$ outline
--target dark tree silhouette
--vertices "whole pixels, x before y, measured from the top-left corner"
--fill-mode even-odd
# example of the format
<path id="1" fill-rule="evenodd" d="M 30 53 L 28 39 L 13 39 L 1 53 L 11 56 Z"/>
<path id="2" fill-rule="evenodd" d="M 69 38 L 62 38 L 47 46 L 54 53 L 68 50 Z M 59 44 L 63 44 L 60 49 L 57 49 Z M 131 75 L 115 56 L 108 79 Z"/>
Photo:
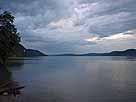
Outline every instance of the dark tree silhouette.
<path id="1" fill-rule="evenodd" d="M 19 33 L 18 33 L 16 28 L 14 24 L 14 18 L 15 18 L 10 12 L 6 11 L 1 14 L 0 15 L 0 64 L 5 66 L 6 68 L 8 57 L 15 53 L 15 48 L 19 45 L 20 39 Z"/>

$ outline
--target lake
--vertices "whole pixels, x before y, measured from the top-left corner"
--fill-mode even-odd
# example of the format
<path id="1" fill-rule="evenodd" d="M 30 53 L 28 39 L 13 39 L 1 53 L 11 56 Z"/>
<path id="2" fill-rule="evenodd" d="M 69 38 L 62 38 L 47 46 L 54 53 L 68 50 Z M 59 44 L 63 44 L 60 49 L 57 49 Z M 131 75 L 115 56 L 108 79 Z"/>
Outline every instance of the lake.
<path id="1" fill-rule="evenodd" d="M 13 60 L 13 62 L 17 62 L 9 67 L 12 73 L 12 79 L 19 82 L 20 85 L 26 85 L 25 89 L 22 90 L 22 94 L 17 98 L 19 98 L 17 102 L 136 102 L 136 58 L 128 57 L 107 57 L 77 56 L 50 56 L 46 57 L 39 57 L 19 59 Z"/>

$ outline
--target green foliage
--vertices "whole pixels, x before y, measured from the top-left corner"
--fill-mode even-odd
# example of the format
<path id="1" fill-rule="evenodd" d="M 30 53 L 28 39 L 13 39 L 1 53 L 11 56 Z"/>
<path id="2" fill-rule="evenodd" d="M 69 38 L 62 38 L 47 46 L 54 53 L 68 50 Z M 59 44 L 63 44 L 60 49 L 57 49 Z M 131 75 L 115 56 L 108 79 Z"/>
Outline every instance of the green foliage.
<path id="1" fill-rule="evenodd" d="M 5 62 L 9 59 L 7 58 L 14 53 L 15 53 L 15 49 L 19 44 L 20 40 L 19 33 L 18 34 L 16 27 L 15 29 L 14 21 L 14 17 L 10 12 L 6 11 L 1 14 L 0 15 L 0 63 L 5 64 L 7 63 Z"/>

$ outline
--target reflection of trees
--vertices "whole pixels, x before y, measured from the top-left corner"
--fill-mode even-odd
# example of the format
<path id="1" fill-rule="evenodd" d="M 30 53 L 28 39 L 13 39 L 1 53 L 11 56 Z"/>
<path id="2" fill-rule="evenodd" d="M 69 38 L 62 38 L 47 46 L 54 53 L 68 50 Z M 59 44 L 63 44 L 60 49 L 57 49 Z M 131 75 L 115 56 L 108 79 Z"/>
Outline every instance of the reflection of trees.
<path id="1" fill-rule="evenodd" d="M 21 69 L 24 64 L 24 60 L 22 59 L 11 59 L 13 60 L 9 60 L 8 66 L 12 69 L 9 70 L 20 70 L 20 67 Z"/>
<path id="2" fill-rule="evenodd" d="M 3 83 L 8 82 L 6 81 L 11 80 L 11 72 L 5 68 L 4 69 L 3 65 L 0 64 L 0 85 Z"/>
<path id="3" fill-rule="evenodd" d="M 25 87 L 20 87 L 18 82 L 12 80 L 12 75 L 10 71 L 9 71 L 5 68 L 2 67 L 4 66 L 0 65 L 0 102 L 8 102 L 11 100 L 8 98 L 14 99 L 12 98 L 18 96 L 22 93 L 20 93 L 20 89 L 21 89 Z"/>

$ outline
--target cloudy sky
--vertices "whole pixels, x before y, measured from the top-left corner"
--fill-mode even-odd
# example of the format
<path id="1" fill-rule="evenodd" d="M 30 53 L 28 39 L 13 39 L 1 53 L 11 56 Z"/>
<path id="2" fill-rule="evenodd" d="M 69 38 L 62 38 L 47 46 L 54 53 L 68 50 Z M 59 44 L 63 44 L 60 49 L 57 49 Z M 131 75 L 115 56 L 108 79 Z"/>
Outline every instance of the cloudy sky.
<path id="1" fill-rule="evenodd" d="M 136 5 L 136 0 L 0 0 L 0 11 L 8 10 L 12 12 L 16 18 L 15 23 L 18 29 L 21 34 L 22 39 L 22 43 L 25 47 L 30 48 L 38 49 L 43 52 L 50 54 L 67 53 L 77 53 L 100 52 L 106 52 L 114 50 L 123 50 L 129 48 L 136 48 L 136 10 L 135 3 Z"/>

